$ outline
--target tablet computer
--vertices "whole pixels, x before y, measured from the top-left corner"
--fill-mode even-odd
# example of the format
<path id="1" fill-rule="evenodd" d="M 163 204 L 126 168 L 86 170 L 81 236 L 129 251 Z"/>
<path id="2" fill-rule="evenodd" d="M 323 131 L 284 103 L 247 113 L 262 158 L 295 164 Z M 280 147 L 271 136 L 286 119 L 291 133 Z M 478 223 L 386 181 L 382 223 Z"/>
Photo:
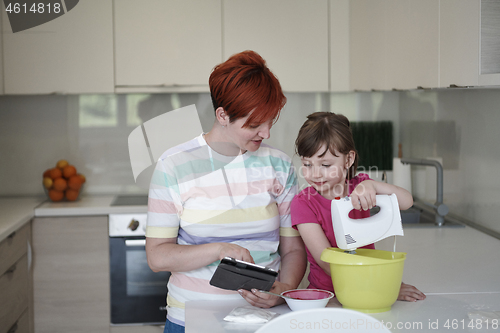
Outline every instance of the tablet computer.
<path id="1" fill-rule="evenodd" d="M 228 290 L 236 290 L 243 289 L 248 290 L 255 289 L 269 291 L 271 288 L 278 275 L 278 272 L 272 269 L 266 267 L 251 263 L 228 257 L 224 257 L 221 261 L 210 281 L 210 284 L 216 287 Z"/>

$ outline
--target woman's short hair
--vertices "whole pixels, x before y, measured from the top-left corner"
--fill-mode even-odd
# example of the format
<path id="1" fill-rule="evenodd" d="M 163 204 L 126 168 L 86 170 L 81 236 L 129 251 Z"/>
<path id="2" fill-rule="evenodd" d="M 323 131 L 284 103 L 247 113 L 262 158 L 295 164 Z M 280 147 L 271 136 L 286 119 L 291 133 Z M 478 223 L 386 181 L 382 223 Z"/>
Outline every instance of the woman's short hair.
<path id="1" fill-rule="evenodd" d="M 209 79 L 209 83 L 212 101 L 215 110 L 221 106 L 229 117 L 230 123 L 246 116 L 251 112 L 251 114 L 243 126 L 259 125 L 271 119 L 275 122 L 278 118 L 280 112 L 286 103 L 286 98 L 283 93 L 281 86 L 277 78 L 270 70 L 267 66 L 265 61 L 260 55 L 253 51 L 248 50 L 233 55 L 226 61 L 214 67 Z"/>

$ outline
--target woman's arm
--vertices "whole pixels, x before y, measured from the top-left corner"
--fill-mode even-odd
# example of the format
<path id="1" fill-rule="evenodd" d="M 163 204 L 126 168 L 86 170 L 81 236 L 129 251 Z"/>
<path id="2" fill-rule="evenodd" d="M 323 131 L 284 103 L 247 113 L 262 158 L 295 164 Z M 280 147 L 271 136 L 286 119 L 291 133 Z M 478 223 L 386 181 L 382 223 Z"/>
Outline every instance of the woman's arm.
<path id="1" fill-rule="evenodd" d="M 283 285 L 280 293 L 284 291 L 297 288 L 304 276 L 307 264 L 307 259 L 304 244 L 300 236 L 290 237 L 285 237 L 281 236 L 280 239 L 279 251 L 281 256 L 281 266 L 280 270 L 279 283 Z"/>
<path id="2" fill-rule="evenodd" d="M 304 276 L 307 264 L 306 253 L 301 237 L 298 236 L 294 237 L 280 237 L 280 243 L 279 250 L 281 257 L 281 266 L 280 270 L 279 281 L 275 281 L 270 291 L 274 293 L 279 294 L 285 291 L 297 288 Z M 249 291 L 245 290 L 239 290 L 240 293 L 251 305 L 263 308 L 268 308 L 285 302 L 282 298 L 263 293 L 256 290 Z"/>
<path id="3" fill-rule="evenodd" d="M 146 237 L 146 250 L 148 263 L 150 267 L 154 272 L 163 271 L 175 272 L 184 271 L 188 271 L 200 268 L 210 264 L 227 256 L 248 262 L 254 262 L 248 250 L 235 244 L 227 243 L 211 243 L 199 245 L 180 245 L 176 243 L 176 238 L 156 238 Z"/>
<path id="4" fill-rule="evenodd" d="M 375 195 L 380 194 L 385 194 L 389 195 L 394 193 L 397 197 L 400 210 L 405 210 L 409 208 L 413 205 L 413 198 L 410 192 L 405 189 L 395 185 L 371 180 L 365 180 L 356 186 L 356 187 L 351 194 L 351 198 L 354 209 L 359 209 L 367 210 L 373 208 L 376 204 L 376 200 Z"/>

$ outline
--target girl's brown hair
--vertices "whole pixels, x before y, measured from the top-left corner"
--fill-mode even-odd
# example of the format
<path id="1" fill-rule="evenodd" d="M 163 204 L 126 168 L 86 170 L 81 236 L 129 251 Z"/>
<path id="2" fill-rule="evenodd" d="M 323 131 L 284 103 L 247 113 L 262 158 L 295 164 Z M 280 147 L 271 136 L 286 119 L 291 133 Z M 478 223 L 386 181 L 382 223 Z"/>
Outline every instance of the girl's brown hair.
<path id="1" fill-rule="evenodd" d="M 316 154 L 323 144 L 328 148 L 319 156 L 322 157 L 328 150 L 336 157 L 336 151 L 342 154 L 348 154 L 351 150 L 355 152 L 355 158 L 353 163 L 348 172 L 348 179 L 352 179 L 355 176 L 358 164 L 358 155 L 355 146 L 349 120 L 343 115 L 330 112 L 316 112 L 309 115 L 299 131 L 298 137 L 295 142 L 296 152 L 299 156 L 309 158 Z"/>
<path id="2" fill-rule="evenodd" d="M 231 122 L 246 116 L 251 112 L 252 113 L 245 123 L 244 128 L 254 124 L 259 125 L 271 119 L 275 121 L 278 119 L 280 111 L 284 107 L 286 100 L 279 82 L 275 75 L 268 68 L 265 61 L 260 55 L 253 51 L 244 51 L 230 57 L 229 59 L 215 67 L 212 72 L 209 79 L 209 83 L 212 101 L 215 110 L 221 106 L 228 115 Z"/>

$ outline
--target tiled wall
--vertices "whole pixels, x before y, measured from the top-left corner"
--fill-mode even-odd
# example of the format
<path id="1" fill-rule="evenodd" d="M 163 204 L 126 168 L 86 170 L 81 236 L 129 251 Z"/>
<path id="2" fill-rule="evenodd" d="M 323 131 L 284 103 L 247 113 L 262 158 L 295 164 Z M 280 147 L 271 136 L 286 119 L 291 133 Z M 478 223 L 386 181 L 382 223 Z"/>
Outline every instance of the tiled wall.
<path id="1" fill-rule="evenodd" d="M 444 197 L 451 211 L 500 232 L 500 183 L 495 172 L 500 160 L 500 90 L 491 89 L 457 90 L 446 89 L 399 92 L 363 92 L 339 94 L 287 94 L 288 102 L 277 123 L 273 128 L 268 143 L 281 149 L 292 157 L 298 167 L 298 157 L 294 155 L 294 139 L 308 113 L 328 110 L 344 114 L 352 121 L 392 121 L 394 126 L 393 147 L 402 142 L 404 157 L 424 158 L 436 156 L 442 158 L 444 169 Z M 209 94 L 157 94 L 151 95 L 8 96 L 0 96 L 0 196 L 44 194 L 41 183 L 43 170 L 51 167 L 60 159 L 66 159 L 76 166 L 88 179 L 84 192 L 88 194 L 109 193 L 146 193 L 146 189 L 135 186 L 129 159 L 127 139 L 131 131 L 141 123 L 165 112 L 187 105 L 196 104 L 204 132 L 209 131 L 214 120 Z M 413 167 L 413 195 L 433 202 L 434 185 L 424 179 L 434 172 L 421 167 Z M 372 178 L 381 179 L 381 172 L 371 172 Z M 301 187 L 306 185 L 299 177 Z M 389 171 L 389 182 L 393 178 Z"/>

